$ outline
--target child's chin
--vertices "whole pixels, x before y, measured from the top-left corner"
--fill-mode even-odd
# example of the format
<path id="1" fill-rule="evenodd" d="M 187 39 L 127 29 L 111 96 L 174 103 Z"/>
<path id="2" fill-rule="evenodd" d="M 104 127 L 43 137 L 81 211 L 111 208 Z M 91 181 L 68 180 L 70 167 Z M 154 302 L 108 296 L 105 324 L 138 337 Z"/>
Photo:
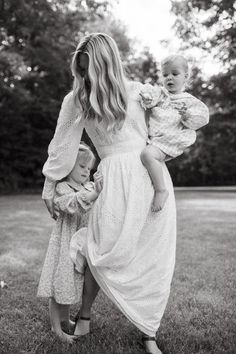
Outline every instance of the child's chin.
<path id="1" fill-rule="evenodd" d="M 167 88 L 169 92 L 174 92 L 176 90 L 174 86 L 168 86 Z"/>

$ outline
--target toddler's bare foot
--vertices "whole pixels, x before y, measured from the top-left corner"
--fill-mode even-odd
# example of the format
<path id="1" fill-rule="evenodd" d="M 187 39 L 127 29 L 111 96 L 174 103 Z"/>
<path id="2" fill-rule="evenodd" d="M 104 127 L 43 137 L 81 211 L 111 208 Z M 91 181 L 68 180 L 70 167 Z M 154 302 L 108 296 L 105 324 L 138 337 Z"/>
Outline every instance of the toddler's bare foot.
<path id="1" fill-rule="evenodd" d="M 54 332 L 57 337 L 63 342 L 65 343 L 72 344 L 76 342 L 74 341 L 78 338 L 76 336 L 72 335 L 70 335 L 62 331 L 55 331 L 52 327 L 52 332 Z"/>
<path id="2" fill-rule="evenodd" d="M 152 212 L 157 212 L 163 209 L 165 203 L 168 197 L 169 193 L 167 190 L 161 190 L 159 191 L 155 191 L 155 193 L 152 205 Z"/>
<path id="3" fill-rule="evenodd" d="M 87 319 L 79 318 L 76 325 L 74 333 L 75 336 L 82 336 L 90 333 L 90 319 Z"/>
<path id="4" fill-rule="evenodd" d="M 75 342 L 76 338 L 77 340 L 76 336 L 67 334 L 64 332 L 62 332 L 58 337 L 64 342 L 70 344 L 76 343 Z"/>
<path id="5" fill-rule="evenodd" d="M 64 332 L 69 334 L 73 334 L 74 332 L 75 326 L 75 322 L 71 320 L 67 321 L 62 321 L 61 323 L 61 327 Z"/>

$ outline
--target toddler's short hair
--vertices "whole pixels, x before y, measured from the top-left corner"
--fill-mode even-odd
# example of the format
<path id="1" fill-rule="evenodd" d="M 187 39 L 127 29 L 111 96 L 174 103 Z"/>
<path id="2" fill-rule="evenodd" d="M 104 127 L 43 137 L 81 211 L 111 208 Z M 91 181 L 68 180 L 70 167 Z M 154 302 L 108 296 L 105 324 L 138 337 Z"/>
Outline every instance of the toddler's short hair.
<path id="1" fill-rule="evenodd" d="M 169 56 L 168 56 L 164 59 L 161 62 L 161 72 L 162 70 L 164 65 L 169 64 L 175 63 L 177 62 L 181 64 L 183 68 L 186 75 L 186 78 L 185 87 L 188 88 L 191 86 L 191 72 L 187 59 L 183 56 L 179 54 L 174 54 Z"/>
<path id="2" fill-rule="evenodd" d="M 162 69 L 164 65 L 179 62 L 182 66 L 186 74 L 189 76 L 189 67 L 188 62 L 184 56 L 178 54 L 174 54 L 167 57 L 161 62 L 161 67 Z"/>

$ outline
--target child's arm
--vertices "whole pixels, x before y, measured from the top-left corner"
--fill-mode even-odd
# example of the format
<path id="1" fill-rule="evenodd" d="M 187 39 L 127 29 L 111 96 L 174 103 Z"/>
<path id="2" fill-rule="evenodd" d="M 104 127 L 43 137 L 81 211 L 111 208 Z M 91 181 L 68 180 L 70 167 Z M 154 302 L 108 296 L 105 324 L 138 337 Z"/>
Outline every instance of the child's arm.
<path id="1" fill-rule="evenodd" d="M 190 129 L 195 130 L 197 130 L 209 123 L 209 111 L 207 107 L 204 103 L 199 100 L 195 100 L 191 106 L 187 108 L 186 106 L 179 110 L 179 112 L 182 118 L 181 121 L 183 125 Z"/>
<path id="2" fill-rule="evenodd" d="M 55 205 L 60 213 L 61 212 L 71 215 L 73 215 L 77 213 L 81 213 L 85 212 L 90 209 L 91 205 L 86 202 L 84 197 L 85 193 L 84 190 L 83 190 L 76 192 L 71 189 L 66 183 L 67 182 L 61 182 L 63 183 L 59 183 L 56 187 L 56 195 L 54 201 Z"/>
<path id="3" fill-rule="evenodd" d="M 93 203 L 97 198 L 100 192 L 100 191 L 95 188 L 93 183 L 91 182 L 84 188 L 87 188 L 80 191 L 75 192 L 68 186 L 66 182 L 62 182 L 57 185 L 56 190 L 56 196 L 54 201 L 57 208 L 59 212 L 61 212 L 72 215 L 76 213 L 80 213 L 87 212 L 91 207 Z"/>
<path id="4" fill-rule="evenodd" d="M 103 178 L 102 174 L 98 171 L 94 174 L 94 179 L 95 183 L 90 182 L 90 187 L 92 184 L 92 188 L 88 188 L 91 190 L 86 191 L 83 196 L 83 200 L 87 203 L 93 203 L 98 197 L 103 187 Z"/>

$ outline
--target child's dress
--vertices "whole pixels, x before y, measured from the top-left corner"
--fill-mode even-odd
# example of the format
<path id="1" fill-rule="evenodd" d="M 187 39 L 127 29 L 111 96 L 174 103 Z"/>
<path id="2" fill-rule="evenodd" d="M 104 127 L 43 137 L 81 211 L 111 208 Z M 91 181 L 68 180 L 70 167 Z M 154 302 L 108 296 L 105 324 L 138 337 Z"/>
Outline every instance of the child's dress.
<path id="1" fill-rule="evenodd" d="M 79 229 L 87 226 L 89 210 L 91 205 L 86 202 L 86 194 L 90 192 L 94 189 L 94 184 L 91 182 L 81 185 L 64 181 L 57 184 L 56 189 L 55 203 L 59 209 L 59 214 L 52 232 L 40 279 L 37 296 L 42 297 L 52 297 L 60 304 L 72 304 L 80 302 L 82 293 L 84 280 L 84 275 L 75 270 L 73 262 L 70 257 L 70 241 L 73 234 Z M 86 261 L 83 258 L 81 262 Z"/>
<path id="2" fill-rule="evenodd" d="M 166 154 L 170 158 L 174 158 L 182 154 L 184 150 L 195 142 L 196 138 L 196 130 L 207 124 L 209 121 L 209 112 L 207 106 L 200 100 L 188 93 L 184 92 L 177 94 L 170 94 L 170 104 L 168 108 L 156 107 L 152 108 L 149 123 L 149 144 L 156 146 Z M 176 108 L 184 103 L 187 108 L 185 117 L 181 116 Z"/>

